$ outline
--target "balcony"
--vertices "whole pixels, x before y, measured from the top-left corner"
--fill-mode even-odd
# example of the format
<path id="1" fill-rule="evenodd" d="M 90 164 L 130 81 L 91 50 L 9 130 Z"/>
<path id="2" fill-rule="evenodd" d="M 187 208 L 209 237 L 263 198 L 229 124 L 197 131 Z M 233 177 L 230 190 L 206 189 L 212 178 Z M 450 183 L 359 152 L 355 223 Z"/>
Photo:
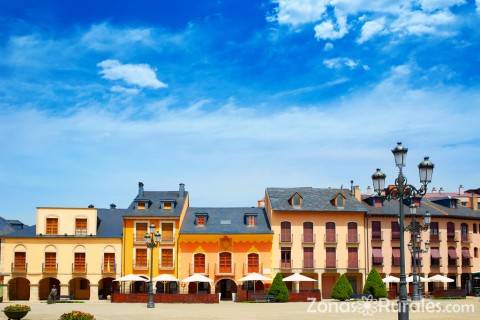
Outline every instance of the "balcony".
<path id="1" fill-rule="evenodd" d="M 234 275 L 235 273 L 235 263 L 231 263 L 230 265 L 221 265 L 215 264 L 215 275 Z"/>
<path id="2" fill-rule="evenodd" d="M 79 264 L 72 263 L 72 273 L 75 274 L 86 274 L 87 272 L 87 263 Z"/>
<path id="3" fill-rule="evenodd" d="M 189 266 L 189 275 L 191 275 L 195 274 L 195 273 L 208 275 L 209 273 L 209 265 L 210 264 L 206 263 L 203 265 L 195 265 L 192 263 L 190 263 Z"/>
<path id="4" fill-rule="evenodd" d="M 54 264 L 49 263 L 49 264 L 42 263 L 42 273 L 49 274 L 54 274 L 58 272 L 58 263 L 52 263 Z"/>
<path id="5" fill-rule="evenodd" d="M 305 271 L 310 270 L 310 271 L 315 269 L 315 264 L 316 266 L 315 260 L 302 260 L 302 267 Z"/>
<path id="6" fill-rule="evenodd" d="M 102 263 L 101 266 L 102 274 L 115 274 L 116 272 L 116 264 L 114 263 Z"/>
<path id="7" fill-rule="evenodd" d="M 249 273 L 257 273 L 262 274 L 263 272 L 263 264 L 251 265 L 247 265 L 245 262 L 243 265 L 243 273 L 241 274 L 245 275 Z"/>
<path id="8" fill-rule="evenodd" d="M 358 270 L 360 265 L 360 259 L 358 259 L 354 261 L 348 261 L 347 269 L 352 270 Z"/>
<path id="9" fill-rule="evenodd" d="M 472 263 L 471 258 L 465 258 L 463 259 L 462 260 L 462 268 L 469 268 L 473 267 Z"/>
<path id="10" fill-rule="evenodd" d="M 314 245 L 316 241 L 316 234 L 312 233 L 314 234 L 302 234 L 302 244 L 305 245 Z"/>
<path id="11" fill-rule="evenodd" d="M 85 237 L 89 234 L 88 233 L 87 229 L 76 229 L 75 232 L 75 236 L 84 237 Z"/>
<path id="12" fill-rule="evenodd" d="M 175 269 L 175 264 L 173 260 L 169 263 L 170 262 L 163 262 L 162 264 L 161 260 L 158 265 L 159 270 L 171 270 Z"/>
<path id="13" fill-rule="evenodd" d="M 453 268 L 457 269 L 455 268 L 459 267 L 459 263 L 458 263 L 457 259 L 449 259 L 448 262 L 448 268 Z"/>
<path id="14" fill-rule="evenodd" d="M 469 233 L 465 234 L 461 234 L 461 243 L 464 244 L 470 244 L 472 241 L 472 235 Z"/>
<path id="15" fill-rule="evenodd" d="M 149 263 L 144 261 L 138 262 L 134 260 L 133 263 L 133 269 L 135 270 L 144 271 L 149 269 L 148 264 Z"/>
<path id="16" fill-rule="evenodd" d="M 289 259 L 291 260 L 280 260 L 279 267 L 280 265 L 280 270 L 282 270 L 287 271 L 292 269 L 293 261 L 293 260 Z"/>
<path id="17" fill-rule="evenodd" d="M 337 233 L 335 234 L 329 234 L 331 235 L 324 234 L 324 244 L 327 245 L 336 245 L 338 241 L 338 235 Z"/>
<path id="18" fill-rule="evenodd" d="M 11 273 L 14 274 L 22 274 L 27 273 L 28 268 L 28 264 L 26 263 L 12 263 L 11 266 Z"/>
<path id="19" fill-rule="evenodd" d="M 430 269 L 435 270 L 437 270 L 441 268 L 442 267 L 442 263 L 441 258 L 436 259 L 432 258 L 431 257 L 430 264 Z"/>
<path id="20" fill-rule="evenodd" d="M 383 231 L 372 231 L 371 241 L 374 242 L 381 241 L 385 240 L 384 239 Z"/>
<path id="21" fill-rule="evenodd" d="M 439 232 L 435 234 L 430 233 L 430 238 L 429 236 L 430 243 L 437 243 L 441 241 L 440 238 L 441 240 L 441 232 Z"/>
<path id="22" fill-rule="evenodd" d="M 383 257 L 372 257 L 372 266 L 375 267 L 383 267 L 384 265 L 384 261 Z M 392 264 L 394 267 L 393 261 L 394 261 L 392 257 Z"/>
<path id="23" fill-rule="evenodd" d="M 400 231 L 392 231 L 391 236 L 391 241 L 399 241 L 400 239 Z"/>
<path id="24" fill-rule="evenodd" d="M 360 242 L 360 233 L 353 235 L 348 235 L 347 238 L 347 244 L 350 245 L 358 245 Z"/>
<path id="25" fill-rule="evenodd" d="M 279 243 L 282 244 L 292 244 L 293 240 L 293 233 L 289 235 L 281 235 L 280 233 L 279 238 Z"/>
<path id="26" fill-rule="evenodd" d="M 338 264 L 338 259 L 334 260 L 335 261 L 331 261 L 327 259 L 326 258 L 325 265 L 325 269 L 335 270 L 337 268 Z"/>
<path id="27" fill-rule="evenodd" d="M 458 237 L 456 233 L 449 232 L 451 233 L 447 233 L 447 242 L 458 242 Z"/>

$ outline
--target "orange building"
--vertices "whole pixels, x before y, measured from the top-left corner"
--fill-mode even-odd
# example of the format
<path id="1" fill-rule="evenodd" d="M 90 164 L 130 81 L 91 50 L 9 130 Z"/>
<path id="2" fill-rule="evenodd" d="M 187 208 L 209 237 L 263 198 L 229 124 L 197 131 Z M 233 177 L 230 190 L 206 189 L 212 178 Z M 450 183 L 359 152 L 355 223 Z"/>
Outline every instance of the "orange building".
<path id="1" fill-rule="evenodd" d="M 272 278 L 271 261 L 272 233 L 264 209 L 260 208 L 196 208 L 190 207 L 183 221 L 178 242 L 178 275 L 180 279 L 185 278 L 195 273 L 206 275 L 212 280 L 212 285 L 205 283 L 199 284 L 199 291 L 220 293 L 222 299 L 231 300 L 233 294 L 237 293 L 241 284 L 237 280 L 248 273 L 259 273 Z M 195 293 L 197 289 L 195 283 L 191 283 L 183 288 L 183 292 Z M 256 290 L 260 291 L 264 289 L 265 284 L 259 281 L 256 284 Z"/>

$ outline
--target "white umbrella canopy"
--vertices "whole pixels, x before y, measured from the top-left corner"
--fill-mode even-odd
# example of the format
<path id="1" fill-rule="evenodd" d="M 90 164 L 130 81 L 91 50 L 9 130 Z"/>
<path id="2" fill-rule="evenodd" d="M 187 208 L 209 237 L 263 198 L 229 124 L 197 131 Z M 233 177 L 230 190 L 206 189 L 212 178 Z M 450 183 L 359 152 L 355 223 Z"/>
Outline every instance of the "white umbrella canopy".
<path id="1" fill-rule="evenodd" d="M 242 282 L 251 281 L 271 281 L 271 279 L 265 276 L 258 273 L 250 273 L 245 276 L 239 279 L 238 281 Z"/>
<path id="2" fill-rule="evenodd" d="M 310 278 L 306 276 L 302 275 L 298 273 L 295 273 L 285 278 L 283 278 L 283 281 L 288 282 L 316 282 L 317 280 Z"/>
<path id="3" fill-rule="evenodd" d="M 122 277 L 114 280 L 112 281 L 122 282 L 139 281 L 147 282 L 149 280 L 145 277 L 146 278 L 136 275 L 132 274 L 128 274 L 128 275 Z"/>
<path id="4" fill-rule="evenodd" d="M 418 276 L 417 274 L 417 280 L 419 280 L 421 282 L 428 282 L 428 279 L 424 277 Z M 406 278 L 407 283 L 413 282 L 413 276 L 410 276 Z"/>
<path id="5" fill-rule="evenodd" d="M 399 283 L 400 281 L 400 279 L 394 276 L 388 275 L 390 276 L 388 276 L 381 280 L 385 283 Z"/>
<path id="6" fill-rule="evenodd" d="M 428 282 L 441 282 L 443 283 L 454 282 L 454 280 L 446 276 L 440 275 L 437 275 L 427 278 Z"/>
<path id="7" fill-rule="evenodd" d="M 213 282 L 211 279 L 201 274 L 193 274 L 193 275 L 182 280 L 180 281 L 184 282 L 188 282 L 186 283 L 193 282 Z"/>
<path id="8" fill-rule="evenodd" d="M 161 274 L 154 278 L 153 277 L 153 281 L 164 282 L 177 282 L 180 280 L 178 279 L 172 275 L 168 274 Z"/>

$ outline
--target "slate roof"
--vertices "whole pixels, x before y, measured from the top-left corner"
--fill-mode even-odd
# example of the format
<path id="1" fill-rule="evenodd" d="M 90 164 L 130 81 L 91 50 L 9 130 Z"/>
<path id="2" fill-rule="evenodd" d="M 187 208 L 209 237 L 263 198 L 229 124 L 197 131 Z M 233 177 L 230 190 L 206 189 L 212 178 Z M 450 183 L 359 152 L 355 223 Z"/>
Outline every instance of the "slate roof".
<path id="1" fill-rule="evenodd" d="M 180 230 L 180 234 L 270 234 L 272 233 L 269 222 L 264 208 L 248 207 L 216 208 L 204 208 L 190 207 L 184 219 Z M 198 214 L 208 214 L 208 219 L 204 227 L 198 227 L 195 223 L 195 216 Z M 257 223 L 255 227 L 250 227 L 245 224 L 245 214 L 253 214 L 257 216 Z"/>
<path id="2" fill-rule="evenodd" d="M 124 216 L 144 216 L 142 217 L 153 216 L 179 217 L 183 209 L 184 201 L 188 194 L 185 190 L 184 197 L 180 197 L 179 191 L 144 191 L 143 196 L 137 195 L 136 197 L 129 206 L 123 213 Z M 168 201 L 166 200 L 175 201 L 175 208 L 165 210 L 161 208 L 162 201 Z M 137 201 L 145 201 L 150 202 L 150 207 L 143 210 L 136 210 L 136 205 L 135 207 Z"/>
<path id="3" fill-rule="evenodd" d="M 5 235 L 7 235 L 12 233 L 19 229 L 18 227 L 19 225 L 23 225 L 24 224 L 17 220 L 7 220 L 1 217 L 0 218 L 0 236 Z"/>
<path id="4" fill-rule="evenodd" d="M 440 205 L 433 202 L 427 199 L 422 199 L 421 205 L 417 210 L 417 214 L 420 215 L 424 214 L 428 210 L 432 217 L 452 217 L 459 218 L 476 219 L 480 219 L 480 211 L 478 210 L 476 211 L 469 208 L 464 207 L 460 206 L 456 208 L 451 208 Z M 366 198 L 363 203 L 368 210 L 368 215 L 376 216 L 383 215 L 398 215 L 399 207 L 399 201 L 385 201 L 382 207 L 375 207 L 367 203 L 369 198 Z M 404 212 L 409 216 L 409 207 L 404 204 Z"/>
<path id="5" fill-rule="evenodd" d="M 316 211 L 320 212 L 327 211 L 337 211 L 341 212 L 346 211 L 354 211 L 363 212 L 367 211 L 365 207 L 350 194 L 350 190 L 346 189 L 321 188 L 305 187 L 298 187 L 296 188 L 267 188 L 266 190 L 270 203 L 272 209 L 280 211 Z M 303 199 L 303 203 L 301 208 L 293 208 L 288 201 L 289 199 L 295 192 L 299 193 Z M 336 207 L 331 202 L 340 192 L 345 196 L 345 207 Z"/>

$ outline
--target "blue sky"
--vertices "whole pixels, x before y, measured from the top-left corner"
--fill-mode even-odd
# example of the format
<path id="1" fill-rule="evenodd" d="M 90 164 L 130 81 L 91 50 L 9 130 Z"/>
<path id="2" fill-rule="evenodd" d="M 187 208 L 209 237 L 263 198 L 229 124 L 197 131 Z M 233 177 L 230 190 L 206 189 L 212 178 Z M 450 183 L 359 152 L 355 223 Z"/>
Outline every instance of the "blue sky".
<path id="1" fill-rule="evenodd" d="M 436 165 L 433 185 L 451 189 L 479 186 L 480 136 L 479 124 L 480 114 L 480 2 L 461 0 L 388 0 L 168 1 L 18 1 L 0 1 L 0 198 L 2 205 L 0 215 L 33 223 L 35 206 L 86 206 L 91 203 L 103 208 L 112 202 L 125 207 L 135 194 L 137 181 L 144 181 L 147 189 L 174 189 L 183 181 L 191 194 L 191 204 L 199 206 L 255 205 L 267 186 L 348 186 L 351 179 L 365 189 L 375 168 L 380 166 L 390 178 L 395 173 L 390 149 L 399 139 L 410 148 L 408 173 L 412 183 L 417 181 L 416 165 L 427 153 Z"/>

